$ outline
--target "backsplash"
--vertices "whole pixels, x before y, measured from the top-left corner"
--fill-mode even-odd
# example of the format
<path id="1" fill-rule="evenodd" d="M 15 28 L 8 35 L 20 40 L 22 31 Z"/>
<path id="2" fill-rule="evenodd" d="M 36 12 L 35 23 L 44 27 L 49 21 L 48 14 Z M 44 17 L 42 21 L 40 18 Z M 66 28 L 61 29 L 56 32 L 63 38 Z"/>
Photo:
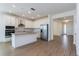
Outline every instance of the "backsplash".
<path id="1" fill-rule="evenodd" d="M 15 32 L 37 32 L 41 30 L 38 28 L 15 28 Z"/>
<path id="2" fill-rule="evenodd" d="M 16 27 L 15 32 L 33 32 L 33 29 L 25 28 L 17 28 Z"/>

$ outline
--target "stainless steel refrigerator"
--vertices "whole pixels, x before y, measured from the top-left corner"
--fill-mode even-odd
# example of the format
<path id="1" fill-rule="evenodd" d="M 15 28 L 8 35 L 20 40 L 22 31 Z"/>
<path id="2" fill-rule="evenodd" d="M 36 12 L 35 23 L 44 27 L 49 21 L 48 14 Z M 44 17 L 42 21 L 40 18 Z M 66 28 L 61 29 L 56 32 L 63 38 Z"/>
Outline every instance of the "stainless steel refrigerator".
<path id="1" fill-rule="evenodd" d="M 41 31 L 40 29 L 41 35 L 41 39 L 44 40 L 48 40 L 48 24 L 41 24 L 40 27 Z"/>

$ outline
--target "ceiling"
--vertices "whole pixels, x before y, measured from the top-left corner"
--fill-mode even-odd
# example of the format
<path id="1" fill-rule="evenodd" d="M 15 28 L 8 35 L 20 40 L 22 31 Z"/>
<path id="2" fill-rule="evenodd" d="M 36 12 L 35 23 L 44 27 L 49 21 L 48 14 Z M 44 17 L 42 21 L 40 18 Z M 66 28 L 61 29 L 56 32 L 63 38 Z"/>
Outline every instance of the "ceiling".
<path id="1" fill-rule="evenodd" d="M 24 18 L 31 20 L 35 20 L 40 18 L 47 17 L 48 14 L 52 14 L 52 15 L 63 12 L 73 10 L 75 10 L 76 6 L 76 4 L 74 3 L 0 3 L 0 12 L 2 12 L 8 15 L 10 15 Z M 36 10 L 31 10 L 30 8 L 34 8 Z"/>

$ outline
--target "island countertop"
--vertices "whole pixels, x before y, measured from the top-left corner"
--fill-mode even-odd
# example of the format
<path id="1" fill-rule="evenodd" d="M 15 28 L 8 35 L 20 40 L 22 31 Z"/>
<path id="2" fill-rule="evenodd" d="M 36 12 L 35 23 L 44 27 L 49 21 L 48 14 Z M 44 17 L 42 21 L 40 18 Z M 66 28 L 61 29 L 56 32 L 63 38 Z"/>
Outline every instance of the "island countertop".
<path id="1" fill-rule="evenodd" d="M 25 35 L 34 34 L 38 34 L 35 32 L 16 32 L 11 34 L 20 35 Z"/>
<path id="2" fill-rule="evenodd" d="M 11 37 L 12 43 L 12 47 L 15 48 L 25 45 L 32 43 L 37 41 L 37 34 L 34 32 L 14 32 L 16 33 L 12 33 L 12 39 Z"/>

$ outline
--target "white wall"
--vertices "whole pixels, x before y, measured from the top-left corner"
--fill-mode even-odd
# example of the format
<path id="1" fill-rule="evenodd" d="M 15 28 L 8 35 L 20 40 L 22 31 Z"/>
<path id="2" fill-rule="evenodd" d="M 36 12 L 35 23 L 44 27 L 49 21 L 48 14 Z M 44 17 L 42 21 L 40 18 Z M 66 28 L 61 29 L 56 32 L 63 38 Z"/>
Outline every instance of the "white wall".
<path id="1" fill-rule="evenodd" d="M 76 42 L 76 53 L 79 57 L 79 2 L 77 5 L 77 11 L 76 9 L 77 12 L 76 17 L 75 21 L 76 19 L 74 26 L 75 24 L 75 30 Z"/>
<path id="2" fill-rule="evenodd" d="M 36 28 L 40 28 L 40 25 L 43 24 L 48 24 L 48 17 L 42 19 L 40 19 L 33 22 L 33 27 Z"/>
<path id="3" fill-rule="evenodd" d="M 5 40 L 4 41 L 5 35 L 5 22 L 4 17 L 1 13 L 0 16 L 0 42 L 4 42 Z"/>
<path id="4" fill-rule="evenodd" d="M 49 14 L 48 17 L 48 25 L 49 23 L 48 30 L 48 41 L 53 40 L 53 27 L 52 23 L 53 25 L 52 15 Z"/>
<path id="5" fill-rule="evenodd" d="M 53 24 L 53 30 L 54 28 L 53 33 L 55 35 L 61 35 L 63 30 L 63 26 L 62 22 L 60 22 L 54 21 Z M 67 25 L 66 31 L 68 35 L 73 35 L 73 22 L 68 22 Z"/>
<path id="6" fill-rule="evenodd" d="M 66 28 L 67 32 L 68 35 L 73 35 L 74 31 L 73 33 L 73 29 L 74 25 L 73 27 L 73 22 L 68 22 L 67 25 L 67 30 Z"/>
<path id="7" fill-rule="evenodd" d="M 53 24 L 53 30 L 54 28 L 53 33 L 55 35 L 61 35 L 62 33 L 62 23 L 60 22 L 54 21 Z"/>

